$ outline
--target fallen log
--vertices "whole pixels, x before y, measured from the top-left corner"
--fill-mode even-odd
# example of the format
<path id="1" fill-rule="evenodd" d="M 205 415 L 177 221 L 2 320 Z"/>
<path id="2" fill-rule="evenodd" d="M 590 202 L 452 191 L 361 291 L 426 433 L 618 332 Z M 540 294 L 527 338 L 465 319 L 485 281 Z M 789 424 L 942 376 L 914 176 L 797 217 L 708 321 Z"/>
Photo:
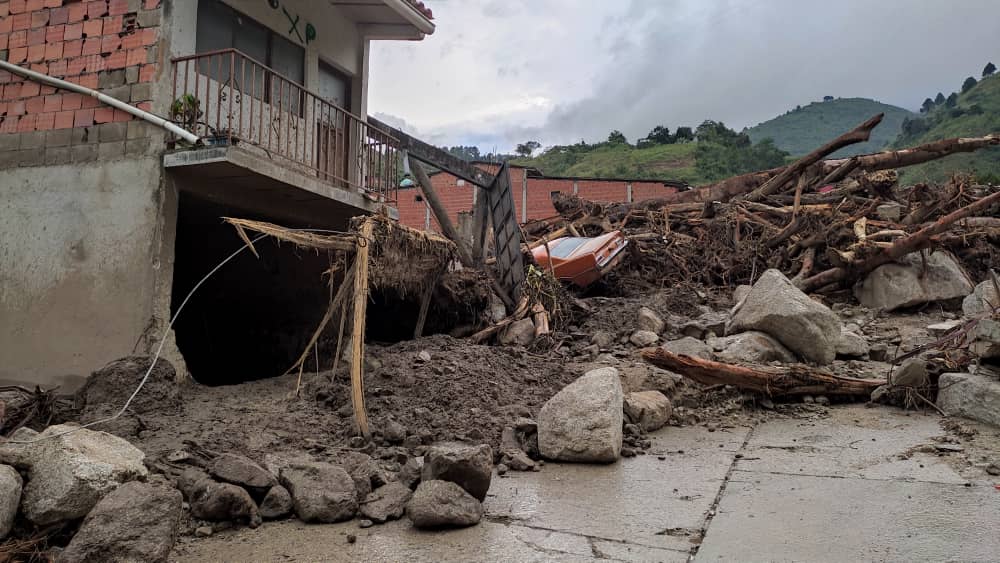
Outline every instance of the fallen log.
<path id="1" fill-rule="evenodd" d="M 758 392 L 771 397 L 785 397 L 805 395 L 868 396 L 878 387 L 886 384 L 886 380 L 872 380 L 842 377 L 808 366 L 799 364 L 777 367 L 731 365 L 695 357 L 674 354 L 661 348 L 649 348 L 642 351 L 643 358 L 654 366 L 674 372 L 706 385 L 733 385 L 742 389 Z"/>
<path id="2" fill-rule="evenodd" d="M 970 152 L 989 146 L 1000 145 L 1000 133 L 985 136 L 972 138 L 954 138 L 941 140 L 910 148 L 858 156 L 858 168 L 867 171 L 873 171 L 894 168 L 906 167 L 941 158 L 955 153 Z M 824 171 L 831 172 L 843 164 L 847 159 L 824 161 Z"/>

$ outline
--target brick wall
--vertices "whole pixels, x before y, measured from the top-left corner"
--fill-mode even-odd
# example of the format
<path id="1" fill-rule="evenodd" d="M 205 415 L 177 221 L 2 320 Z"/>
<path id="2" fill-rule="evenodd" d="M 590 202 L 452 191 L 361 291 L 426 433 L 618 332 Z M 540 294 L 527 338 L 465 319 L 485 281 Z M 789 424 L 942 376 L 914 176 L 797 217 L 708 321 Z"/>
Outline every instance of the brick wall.
<path id="1" fill-rule="evenodd" d="M 574 193 L 574 182 L 579 196 L 593 201 L 606 202 L 623 202 L 629 200 L 628 185 L 632 186 L 632 201 L 640 201 L 673 193 L 675 189 L 658 182 L 644 181 L 578 179 L 566 178 L 527 178 L 527 192 L 523 194 L 523 180 L 527 170 L 523 168 L 510 168 L 513 197 L 518 220 L 523 222 L 522 201 L 527 200 L 527 220 L 543 219 L 558 215 L 551 202 L 551 192 Z M 439 173 L 431 176 L 432 183 L 456 225 L 459 212 L 467 212 L 473 209 L 472 186 L 447 173 Z M 399 191 L 398 207 L 402 224 L 423 230 L 426 218 L 426 203 L 415 199 L 422 194 L 419 189 Z M 496 172 L 496 166 L 478 165 L 490 173 Z M 440 231 L 432 214 L 431 219 L 431 230 Z"/>
<path id="2" fill-rule="evenodd" d="M 0 0 L 0 58 L 20 66 L 93 89 L 146 110 L 150 110 L 153 82 L 156 74 L 161 12 L 160 0 Z M 46 86 L 0 69 L 0 168 L 101 160 L 150 152 L 149 126 L 127 113 L 102 104 L 95 98 Z"/>

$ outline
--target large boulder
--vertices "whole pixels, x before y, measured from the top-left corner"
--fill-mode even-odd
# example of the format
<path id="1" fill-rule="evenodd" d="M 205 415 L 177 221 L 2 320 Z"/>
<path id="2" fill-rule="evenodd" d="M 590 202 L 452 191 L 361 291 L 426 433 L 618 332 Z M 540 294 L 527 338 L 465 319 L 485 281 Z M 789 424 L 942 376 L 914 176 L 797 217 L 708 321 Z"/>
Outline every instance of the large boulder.
<path id="1" fill-rule="evenodd" d="M 643 306 L 639 310 L 637 314 L 637 329 L 640 330 L 649 331 L 658 334 L 662 333 L 665 327 L 665 323 L 655 311 L 647 307 Z"/>
<path id="2" fill-rule="evenodd" d="M 423 459 L 413 457 L 407 459 L 397 474 L 397 481 L 405 485 L 412 490 L 416 489 L 421 479 L 423 463 Z"/>
<path id="3" fill-rule="evenodd" d="M 260 501 L 277 482 L 275 476 L 248 458 L 236 454 L 226 453 L 218 456 L 214 459 L 209 468 L 209 473 L 220 481 L 237 485 L 246 489 L 255 500 Z"/>
<path id="4" fill-rule="evenodd" d="M 204 478 L 195 482 L 186 494 L 188 499 L 192 516 L 205 520 L 243 523 L 255 528 L 261 523 L 261 517 L 257 505 L 246 490 L 234 484 L 217 482 L 209 478 Z"/>
<path id="5" fill-rule="evenodd" d="M 561 390 L 544 404 L 537 419 L 539 448 L 542 456 L 554 460 L 581 462 L 613 462 L 619 458 L 622 442 L 623 394 L 618 369 L 606 367 L 588 372 Z"/>
<path id="6" fill-rule="evenodd" d="M 950 253 L 944 251 L 930 252 L 924 251 L 922 256 L 920 252 L 912 253 L 905 256 L 897 263 L 886 264 L 877 268 L 854 286 L 854 295 L 861 304 L 869 308 L 891 310 L 919 305 L 925 303 L 966 297 L 973 292 L 973 285 L 966 272 Z"/>
<path id="7" fill-rule="evenodd" d="M 296 515 L 304 522 L 338 522 L 353 518 L 358 508 L 357 490 L 353 479 L 345 469 L 337 465 L 319 462 L 292 464 L 281 469 L 280 481 L 291 494 Z"/>
<path id="8" fill-rule="evenodd" d="M 796 356 L 782 344 L 767 334 L 759 331 L 748 331 L 723 337 L 710 339 L 706 342 L 715 352 L 716 357 L 719 361 L 731 363 L 767 363 L 775 361 L 786 363 L 797 362 Z"/>
<path id="9" fill-rule="evenodd" d="M 478 523 L 483 515 L 484 511 L 481 503 L 456 484 L 451 482 L 435 480 L 421 482 L 406 505 L 405 512 L 416 528 L 466 527 Z"/>
<path id="10" fill-rule="evenodd" d="M 704 342 L 696 338 L 688 336 L 679 339 L 668 341 L 659 347 L 675 354 L 696 357 L 711 360 L 715 358 L 711 347 Z"/>
<path id="11" fill-rule="evenodd" d="M 796 287 L 778 270 L 772 269 L 764 272 L 745 298 L 735 309 L 729 329 L 729 334 L 750 330 L 757 330 L 771 335 L 789 349 L 807 360 L 822 364 L 832 363 L 836 355 L 836 346 L 841 330 L 840 320 L 830 309 L 811 299 Z"/>
<path id="12" fill-rule="evenodd" d="M 965 316 L 970 317 L 975 317 L 991 311 L 995 308 L 1000 307 L 1000 295 L 998 295 L 996 288 L 992 279 L 989 279 L 975 286 L 973 292 L 965 297 L 962 303 L 962 309 Z"/>
<path id="13" fill-rule="evenodd" d="M 937 400 L 937 406 L 948 415 L 968 418 L 1000 427 L 1000 382 L 996 379 L 980 373 L 972 374 L 964 373 L 946 373 L 941 375 L 938 382 L 939 390 Z"/>
<path id="14" fill-rule="evenodd" d="M 644 391 L 627 394 L 624 399 L 624 413 L 626 418 L 630 423 L 639 425 L 644 431 L 649 432 L 662 428 L 668 421 L 672 413 L 672 406 L 670 400 L 659 391 Z"/>
<path id="15" fill-rule="evenodd" d="M 359 502 L 363 500 L 372 490 L 385 484 L 386 480 L 383 472 L 375 461 L 368 455 L 361 452 L 351 451 L 341 451 L 333 462 L 346 470 L 354 480 Z"/>
<path id="16" fill-rule="evenodd" d="M 436 444 L 425 450 L 421 481 L 440 480 L 454 482 L 480 501 L 484 500 L 491 482 L 493 463 L 492 449 L 486 444 L 473 445 L 449 442 Z"/>
<path id="17" fill-rule="evenodd" d="M 969 350 L 983 360 L 993 361 L 1000 357 L 1000 322 L 992 319 L 982 319 L 977 324 L 972 335 L 974 340 L 969 344 Z"/>
<path id="18" fill-rule="evenodd" d="M 259 510 L 260 514 L 263 519 L 271 520 L 283 518 L 287 516 L 292 512 L 293 504 L 291 496 L 287 489 L 280 485 L 274 485 L 268 492 L 259 506 Z"/>
<path id="19" fill-rule="evenodd" d="M 360 505 L 360 512 L 362 516 L 376 523 L 382 523 L 400 518 L 404 513 L 406 505 L 413 493 L 409 487 L 399 482 L 391 482 L 369 494 Z"/>
<path id="20" fill-rule="evenodd" d="M 84 517 L 100 499 L 123 483 L 147 477 L 148 471 L 143 462 L 144 453 L 125 440 L 104 432 L 93 431 L 73 425 L 53 425 L 38 433 L 25 429 L 18 430 L 0 449 L 0 462 L 28 470 L 28 482 L 22 493 L 22 513 L 32 522 L 40 526 Z M 33 443 L 22 444 L 17 441 L 29 441 Z"/>
<path id="21" fill-rule="evenodd" d="M 104 497 L 89 513 L 65 550 L 59 555 L 58 560 L 62 563 L 130 562 L 135 561 L 162 562 L 166 561 L 177 537 L 182 510 L 182 496 L 176 489 L 139 482 L 130 482 L 119 487 Z"/>
<path id="22" fill-rule="evenodd" d="M 870 349 L 867 340 L 860 334 L 856 331 L 845 329 L 842 330 L 836 345 L 836 353 L 838 356 L 857 357 L 864 357 L 868 355 Z"/>
<path id="23" fill-rule="evenodd" d="M 4 539 L 11 531 L 18 509 L 22 493 L 23 481 L 17 470 L 8 465 L 0 465 L 0 540 Z"/>

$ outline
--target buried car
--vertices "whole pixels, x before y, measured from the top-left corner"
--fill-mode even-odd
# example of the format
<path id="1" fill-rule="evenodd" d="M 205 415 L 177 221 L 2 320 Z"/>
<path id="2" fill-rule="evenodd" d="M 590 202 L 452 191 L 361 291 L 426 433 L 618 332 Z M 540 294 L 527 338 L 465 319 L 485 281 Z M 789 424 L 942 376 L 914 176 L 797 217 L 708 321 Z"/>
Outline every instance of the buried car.
<path id="1" fill-rule="evenodd" d="M 539 245 L 532 250 L 533 257 L 538 264 L 545 268 L 551 267 L 556 278 L 583 288 L 592 284 L 618 265 L 624 254 L 628 241 L 620 231 L 613 231 L 597 237 L 565 237 L 552 240 L 546 245 Z"/>

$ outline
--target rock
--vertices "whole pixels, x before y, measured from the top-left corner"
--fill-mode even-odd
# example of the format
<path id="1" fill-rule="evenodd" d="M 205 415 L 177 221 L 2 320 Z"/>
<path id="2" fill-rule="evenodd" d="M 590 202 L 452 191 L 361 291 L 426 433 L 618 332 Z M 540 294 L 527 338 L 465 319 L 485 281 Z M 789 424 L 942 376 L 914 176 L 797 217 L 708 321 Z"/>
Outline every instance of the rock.
<path id="1" fill-rule="evenodd" d="M 0 465 L 0 540 L 6 538 L 13 526 L 21 498 L 22 493 L 23 481 L 21 475 L 12 467 L 8 465 Z"/>
<path id="2" fill-rule="evenodd" d="M 115 561 L 166 562 L 176 539 L 182 514 L 182 497 L 176 489 L 139 482 L 128 482 L 108 493 L 93 507 L 68 545 L 57 558 L 60 563 Z"/>
<path id="3" fill-rule="evenodd" d="M 479 523 L 484 511 L 481 503 L 456 484 L 448 481 L 433 480 L 421 482 L 406 505 L 406 514 L 416 528 L 464 527 Z"/>
<path id="4" fill-rule="evenodd" d="M 32 522 L 40 526 L 84 517 L 99 500 L 122 483 L 147 477 L 148 472 L 143 462 L 144 453 L 125 440 L 104 432 L 93 431 L 68 424 L 50 426 L 40 433 L 17 432 L 12 438 L 18 440 L 26 438 L 40 440 L 31 444 L 16 444 L 8 442 L 0 446 L 0 462 L 27 469 L 29 480 L 22 493 L 22 513 Z"/>
<path id="5" fill-rule="evenodd" d="M 856 332 L 842 329 L 841 333 L 836 345 L 836 353 L 838 356 L 859 357 L 864 357 L 868 355 L 869 351 L 869 346 L 866 339 Z"/>
<path id="6" fill-rule="evenodd" d="M 538 416 L 538 441 L 541 455 L 552 460 L 587 462 L 613 462 L 618 458 L 622 443 L 623 397 L 619 373 L 615 368 L 605 367 L 588 372 L 561 390 L 544 404 Z"/>
<path id="7" fill-rule="evenodd" d="M 225 453 L 216 457 L 209 467 L 209 473 L 220 481 L 237 485 L 247 490 L 256 501 L 262 500 L 267 493 L 277 482 L 275 476 L 248 458 L 235 454 Z"/>
<path id="8" fill-rule="evenodd" d="M 1000 427 L 1000 381 L 982 374 L 958 373 L 946 373 L 939 376 L 937 406 L 950 416 L 961 416 Z"/>
<path id="9" fill-rule="evenodd" d="M 645 330 L 636 330 L 631 336 L 629 340 L 631 343 L 637 347 L 646 347 L 655 344 L 659 339 L 658 334 L 654 332 Z"/>
<path id="10" fill-rule="evenodd" d="M 723 337 L 708 339 L 707 344 L 716 351 L 716 356 L 719 361 L 733 363 L 743 362 L 752 363 L 767 363 L 775 361 L 786 363 L 796 362 L 797 359 L 794 354 L 778 341 L 765 333 L 757 331 L 749 331 Z"/>
<path id="11" fill-rule="evenodd" d="M 652 332 L 656 334 L 659 334 L 663 332 L 665 325 L 664 321 L 650 308 L 644 306 L 639 309 L 637 316 L 637 329 L 640 330 Z"/>
<path id="12" fill-rule="evenodd" d="M 518 417 L 514 423 L 514 429 L 518 432 L 529 434 L 536 433 L 538 428 L 536 421 L 526 417 Z"/>
<path id="13" fill-rule="evenodd" d="M 195 533 L 196 537 L 202 538 L 211 536 L 215 532 L 211 526 L 201 526 L 195 529 Z"/>
<path id="14" fill-rule="evenodd" d="M 753 286 L 747 285 L 738 285 L 735 289 L 733 293 L 733 297 L 734 307 L 739 305 L 746 297 L 750 292 Z"/>
<path id="15" fill-rule="evenodd" d="M 826 396 L 822 395 L 815 397 L 815 403 L 824 406 L 829 406 L 831 402 L 829 398 Z"/>
<path id="16" fill-rule="evenodd" d="M 927 326 L 928 333 L 932 336 L 939 337 L 965 323 L 964 321 L 958 320 L 952 320 L 933 324 Z"/>
<path id="17" fill-rule="evenodd" d="M 256 504 L 244 488 L 228 483 L 219 483 L 207 477 L 196 482 L 188 498 L 192 516 L 200 519 L 214 521 L 230 521 L 244 523 L 256 528 L 262 520 Z"/>
<path id="18" fill-rule="evenodd" d="M 499 463 L 496 467 L 497 474 L 500 476 L 504 476 L 509 470 L 508 466 L 507 465 L 503 463 Z"/>
<path id="19" fill-rule="evenodd" d="M 367 519 L 362 519 L 358 521 L 359 528 L 360 528 L 364 529 L 372 527 L 375 523 L 371 520 Z"/>
<path id="20" fill-rule="evenodd" d="M 392 482 L 370 493 L 360 505 L 360 513 L 364 516 L 377 523 L 382 523 L 402 517 L 406 506 L 413 493 L 409 487 L 399 482 Z"/>
<path id="21" fill-rule="evenodd" d="M 506 427 L 502 433 L 500 447 L 500 451 L 502 463 L 505 467 L 518 471 L 529 471 L 534 469 L 535 463 L 522 448 L 521 444 L 517 437 L 517 431 L 511 427 Z"/>
<path id="22" fill-rule="evenodd" d="M 684 323 L 680 325 L 679 329 L 682 334 L 698 339 L 702 339 L 706 338 L 710 335 L 714 336 L 724 334 L 725 328 L 729 320 L 729 316 L 725 313 L 709 312 L 705 312 L 696 319 Z"/>
<path id="23" fill-rule="evenodd" d="M 415 490 L 420 481 L 423 465 L 422 459 L 416 458 L 409 458 L 404 464 L 397 475 L 397 480 L 412 490 Z"/>
<path id="24" fill-rule="evenodd" d="M 973 292 L 973 286 L 966 272 L 950 253 L 943 251 L 923 252 L 926 259 L 926 269 L 919 252 L 907 255 L 898 263 L 886 264 L 877 268 L 854 286 L 854 295 L 861 304 L 869 308 L 891 310 L 918 305 L 931 302 L 965 297 Z"/>
<path id="25" fill-rule="evenodd" d="M 404 425 L 394 420 L 391 420 L 387 422 L 383 431 L 383 435 L 390 444 L 401 444 L 406 438 L 407 431 Z"/>
<path id="26" fill-rule="evenodd" d="M 431 357 L 430 353 L 426 350 L 421 350 L 417 355 L 417 360 L 424 363 L 431 361 Z"/>
<path id="27" fill-rule="evenodd" d="M 113 361 L 91 375 L 75 395 L 76 405 L 84 414 L 95 413 L 109 414 L 120 409 L 149 370 L 152 358 L 145 356 L 130 356 Z M 152 411 L 162 412 L 181 406 L 181 401 L 175 369 L 167 360 L 160 358 L 150 373 L 142 391 L 134 398 L 129 407 L 130 413 L 141 414 Z"/>
<path id="28" fill-rule="evenodd" d="M 892 222 L 899 222 L 905 212 L 906 207 L 896 202 L 889 202 L 876 206 L 876 213 L 881 220 Z"/>
<path id="29" fill-rule="evenodd" d="M 501 332 L 499 338 L 500 345 L 514 345 L 527 346 L 531 344 L 534 339 L 534 332 L 535 328 L 533 322 L 530 318 L 525 318 L 514 322 Z"/>
<path id="30" fill-rule="evenodd" d="M 969 346 L 969 351 L 976 355 L 983 360 L 992 360 L 1000 357 L 1000 322 L 992 319 L 983 319 L 978 322 L 972 335 L 974 339 Z"/>
<path id="31" fill-rule="evenodd" d="M 384 477 L 376 462 L 367 454 L 359 452 L 344 451 L 340 452 L 335 463 L 346 470 L 352 478 L 356 487 L 358 502 L 362 501 L 373 489 L 386 483 Z"/>
<path id="32" fill-rule="evenodd" d="M 640 391 L 655 390 L 662 392 L 666 395 L 671 395 L 673 391 L 683 380 L 683 376 L 651 366 L 646 366 L 645 370 L 634 369 L 624 372 L 622 376 L 623 391 L 627 393 Z"/>
<path id="33" fill-rule="evenodd" d="M 353 518 L 358 508 L 357 490 L 350 474 L 342 467 L 327 463 L 314 462 L 293 464 L 281 469 L 280 481 L 288 490 L 291 495 L 296 515 L 304 522 L 337 522 Z"/>
<path id="34" fill-rule="evenodd" d="M 892 373 L 890 380 L 890 386 L 921 387 L 925 387 L 930 383 L 926 366 L 926 362 L 918 358 L 912 358 L 905 361 L 896 369 Z"/>
<path id="35" fill-rule="evenodd" d="M 259 511 L 262 518 L 267 520 L 271 520 L 283 518 L 287 516 L 292 512 L 293 504 L 291 496 L 287 489 L 280 485 L 274 485 L 268 492 L 259 506 Z"/>
<path id="36" fill-rule="evenodd" d="M 997 292 L 992 279 L 989 279 L 976 285 L 973 291 L 965 297 L 962 303 L 963 314 L 967 317 L 975 317 L 992 310 L 996 307 L 1000 306 L 1000 297 Z"/>
<path id="37" fill-rule="evenodd" d="M 693 337 L 687 336 L 680 339 L 669 341 L 660 346 L 663 349 L 675 354 L 691 356 L 710 360 L 715 358 L 711 346 Z"/>
<path id="38" fill-rule="evenodd" d="M 672 406 L 668 398 L 659 391 L 632 392 L 624 397 L 624 415 L 629 422 L 639 425 L 644 431 L 649 432 L 663 427 L 669 419 L 672 413 Z"/>
<path id="39" fill-rule="evenodd" d="M 736 307 L 728 330 L 730 334 L 750 330 L 756 330 L 769 334 L 790 350 L 807 360 L 822 364 L 831 363 L 836 356 L 836 346 L 841 330 L 840 320 L 830 309 L 814 301 L 796 287 L 778 270 L 772 269 L 764 272 L 743 301 Z"/>
<path id="40" fill-rule="evenodd" d="M 493 457 L 491 448 L 486 444 L 472 445 L 457 443 L 439 443 L 428 448 L 425 453 L 421 481 L 442 480 L 456 483 L 478 500 L 484 500 L 491 482 L 493 466 Z"/>
<path id="41" fill-rule="evenodd" d="M 887 345 L 879 343 L 870 346 L 869 351 L 869 360 L 883 362 L 888 360 L 889 356 L 889 349 Z"/>
<path id="42" fill-rule="evenodd" d="M 599 330 L 594 332 L 591 338 L 591 343 L 603 349 L 607 348 L 612 345 L 614 341 L 614 336 L 607 332 Z"/>

